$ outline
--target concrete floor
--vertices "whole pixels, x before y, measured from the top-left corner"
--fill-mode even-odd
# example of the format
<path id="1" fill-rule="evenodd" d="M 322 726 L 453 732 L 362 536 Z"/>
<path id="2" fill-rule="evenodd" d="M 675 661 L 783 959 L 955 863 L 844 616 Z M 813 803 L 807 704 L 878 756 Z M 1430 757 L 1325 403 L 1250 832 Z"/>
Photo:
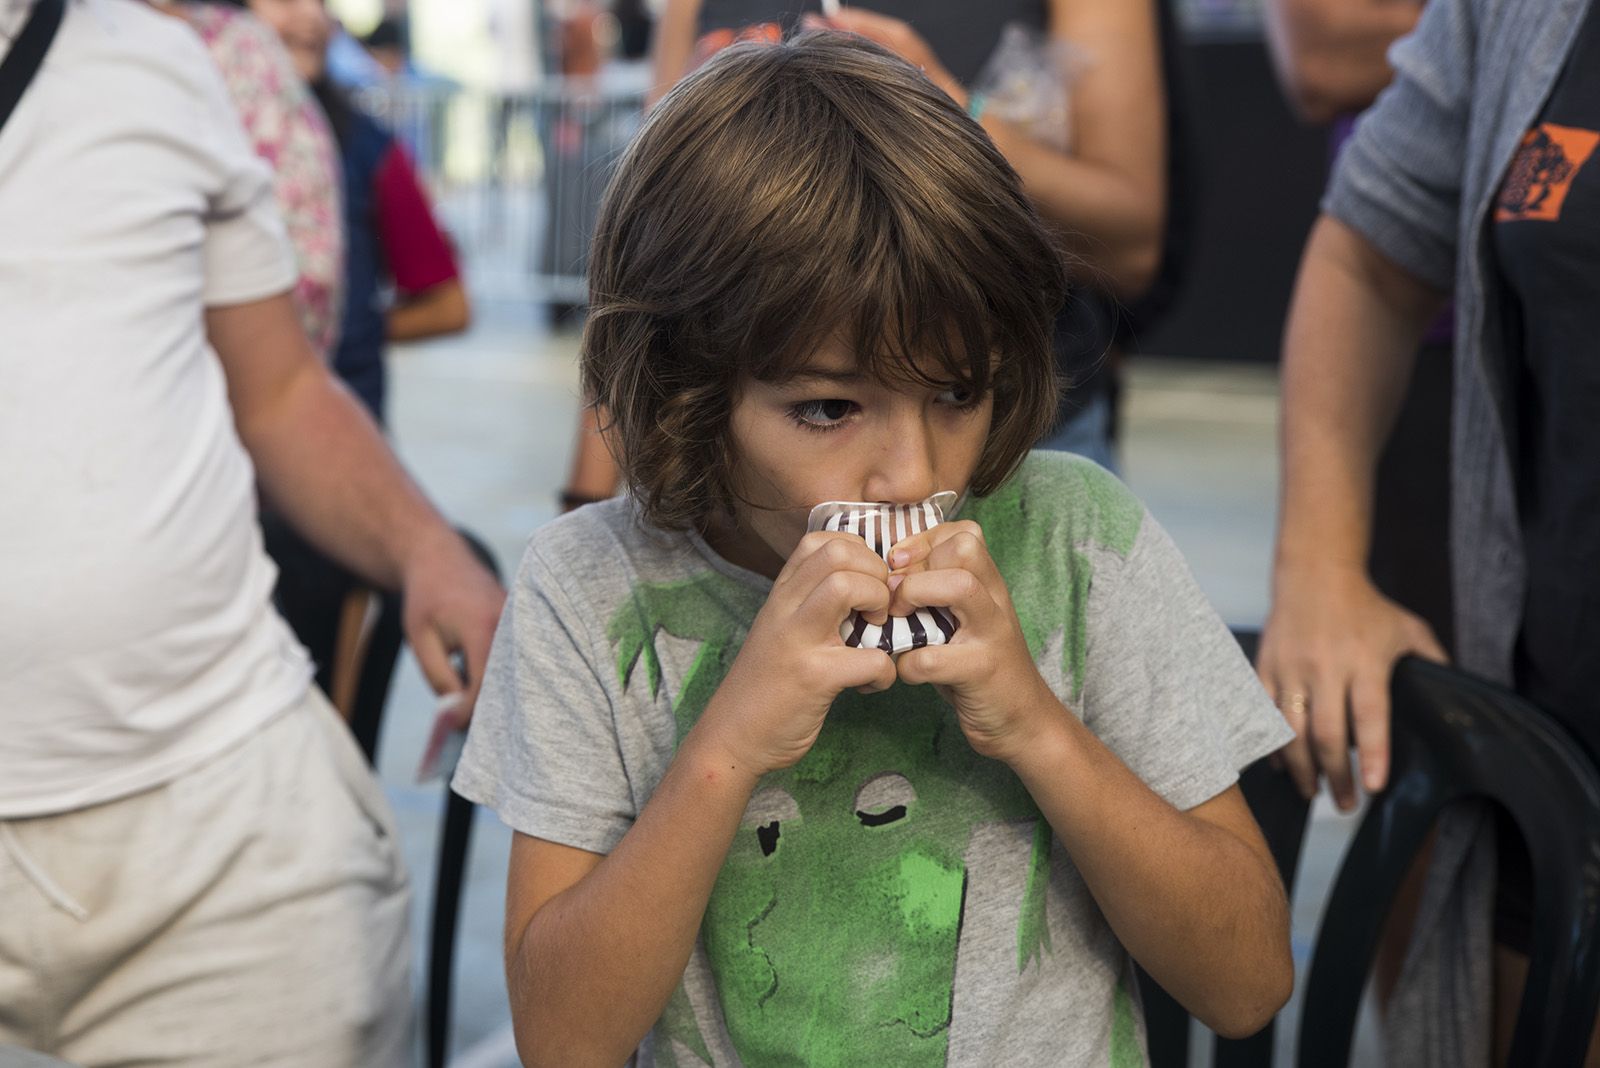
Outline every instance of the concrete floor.
<path id="1" fill-rule="evenodd" d="M 511 572 L 529 533 L 556 513 L 555 497 L 565 477 L 577 408 L 576 336 L 550 330 L 539 308 L 507 304 L 484 307 L 472 332 L 463 338 L 403 348 L 393 355 L 391 415 L 396 447 L 427 490 L 452 518 L 483 536 Z M 1267 568 L 1275 519 L 1277 386 L 1273 368 L 1140 358 L 1132 365 L 1124 415 L 1124 476 L 1182 548 L 1203 589 L 1230 625 L 1259 626 L 1268 605 Z M 452 1063 L 460 1068 L 515 1066 L 501 959 L 501 916 L 509 833 L 494 816 L 478 812 L 457 959 Z M 398 671 L 380 755 L 380 775 L 399 816 L 416 889 L 417 976 L 421 979 L 442 795 L 440 783 L 417 785 L 414 775 L 434 705 L 414 664 L 408 662 Z M 1320 908 L 1355 820 L 1336 815 L 1324 801 L 1315 808 L 1294 908 L 1294 951 L 1302 970 L 1309 956 Z M 1278 1062 L 1291 1061 L 1297 1000 L 1280 1018 Z M 1359 1037 L 1354 1064 L 1380 1064 L 1369 1021 Z"/>

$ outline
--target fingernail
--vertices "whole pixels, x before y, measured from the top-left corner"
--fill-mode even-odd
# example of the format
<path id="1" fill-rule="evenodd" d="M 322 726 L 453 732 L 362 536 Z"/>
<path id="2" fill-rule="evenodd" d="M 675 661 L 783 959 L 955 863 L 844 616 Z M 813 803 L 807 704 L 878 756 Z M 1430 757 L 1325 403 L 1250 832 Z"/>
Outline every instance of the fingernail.
<path id="1" fill-rule="evenodd" d="M 908 551 L 902 550 L 896 550 L 891 553 L 890 560 L 892 566 L 897 567 L 903 566 L 910 560 L 910 555 Z"/>
<path id="2" fill-rule="evenodd" d="M 888 580 L 888 587 L 891 593 L 895 592 L 904 580 L 905 576 L 901 575 L 891 575 Z"/>

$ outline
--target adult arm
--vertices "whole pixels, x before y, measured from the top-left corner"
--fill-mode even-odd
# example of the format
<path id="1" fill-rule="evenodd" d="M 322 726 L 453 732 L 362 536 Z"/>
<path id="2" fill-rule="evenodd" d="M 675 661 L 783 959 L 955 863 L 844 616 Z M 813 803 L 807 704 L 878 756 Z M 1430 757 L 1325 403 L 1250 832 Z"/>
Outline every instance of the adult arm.
<path id="1" fill-rule="evenodd" d="M 694 54 L 701 0 L 667 0 L 656 25 L 652 46 L 652 80 L 646 105 L 654 103 L 686 74 Z"/>
<path id="2" fill-rule="evenodd" d="M 600 429 L 606 414 L 590 404 L 582 406 L 574 446 L 574 454 L 567 482 L 563 493 L 570 499 L 572 508 L 592 500 L 606 499 L 616 493 L 621 480 L 621 470 L 605 442 Z M 570 510 L 564 503 L 563 510 Z"/>
<path id="3" fill-rule="evenodd" d="M 263 492 L 312 542 L 380 586 L 404 591 L 406 634 L 428 680 L 438 692 L 467 691 L 467 707 L 475 697 L 505 594 L 402 469 L 370 417 L 314 354 L 299 327 L 289 297 L 285 294 L 245 303 L 210 307 L 206 313 L 206 331 L 223 367 L 238 433 L 254 462 Z M 449 659 L 457 651 L 466 659 L 467 679 L 459 678 Z"/>
<path id="4" fill-rule="evenodd" d="M 1367 108 L 1393 77 L 1386 54 L 1390 45 L 1415 27 L 1422 5 L 1414 0 L 1269 0 L 1265 8 L 1269 49 L 1279 81 L 1291 105 L 1304 120 L 1319 124 Z"/>
<path id="5" fill-rule="evenodd" d="M 471 323 L 471 303 L 459 278 L 452 278 L 414 294 L 401 297 L 390 310 L 387 321 L 387 335 L 390 341 L 418 340 L 463 332 Z"/>
<path id="6" fill-rule="evenodd" d="M 1325 215 L 1314 226 L 1293 296 L 1283 356 L 1280 444 L 1282 459 L 1280 522 L 1273 569 L 1273 606 L 1264 633 L 1257 667 L 1300 737 L 1284 752 L 1299 787 L 1310 797 L 1320 766 L 1341 809 L 1355 806 L 1348 750 L 1347 718 L 1353 721 L 1366 788 L 1377 789 L 1386 781 L 1388 754 L 1388 681 L 1394 662 L 1408 651 L 1442 660 L 1445 654 L 1425 622 L 1378 593 L 1367 573 L 1375 466 L 1408 384 L 1417 344 L 1445 298 L 1387 258 L 1347 225 Z"/>
<path id="7" fill-rule="evenodd" d="M 1341 808 L 1355 805 L 1348 746 L 1352 724 L 1366 788 L 1381 789 L 1388 774 L 1388 680 L 1394 661 L 1406 651 L 1442 659 L 1438 643 L 1421 623 L 1375 593 L 1366 572 L 1374 463 L 1409 377 L 1416 344 L 1454 277 L 1479 32 L 1478 5 L 1471 0 L 1430 0 L 1415 30 L 1391 49 L 1396 77 L 1343 150 L 1297 281 L 1285 339 L 1281 517 L 1273 574 L 1273 601 L 1256 667 L 1299 737 L 1284 753 L 1303 792 L 1314 793 L 1319 766 Z"/>
<path id="8" fill-rule="evenodd" d="M 1086 65 L 1071 84 L 1072 145 L 1070 153 L 1060 152 L 985 110 L 979 120 L 1022 179 L 1024 188 L 1043 217 L 1054 226 L 1064 247 L 1079 258 L 1086 278 L 1128 300 L 1139 296 L 1151 283 L 1160 264 L 1166 204 L 1166 120 L 1155 0 L 1051 0 L 1049 36 L 1083 51 Z M 926 42 L 905 23 L 856 7 L 845 7 L 831 24 L 878 41 L 921 68 L 963 108 L 970 105 L 970 92 L 945 69 Z"/>
<path id="9" fill-rule="evenodd" d="M 398 142 L 392 143 L 375 176 L 376 213 L 379 236 L 396 287 L 397 299 L 388 316 L 387 335 L 390 341 L 418 340 L 461 332 L 470 324 L 471 308 L 453 251 L 434 214 L 427 195 L 411 161 Z"/>

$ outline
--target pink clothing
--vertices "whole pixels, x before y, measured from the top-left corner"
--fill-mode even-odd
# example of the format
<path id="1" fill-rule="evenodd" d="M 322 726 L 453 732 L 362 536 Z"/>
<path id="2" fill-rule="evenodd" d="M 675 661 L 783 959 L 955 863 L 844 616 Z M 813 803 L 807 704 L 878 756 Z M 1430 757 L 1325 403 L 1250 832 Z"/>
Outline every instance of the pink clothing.
<path id="1" fill-rule="evenodd" d="M 337 149 L 326 119 L 274 31 L 244 11 L 218 3 L 198 2 L 179 5 L 183 16 L 203 40 L 221 72 L 231 99 L 256 151 L 275 171 L 275 196 L 293 246 L 298 276 L 293 296 L 303 329 L 317 352 L 328 360 L 338 339 L 344 287 L 344 243 L 340 196 L 341 180 Z"/>

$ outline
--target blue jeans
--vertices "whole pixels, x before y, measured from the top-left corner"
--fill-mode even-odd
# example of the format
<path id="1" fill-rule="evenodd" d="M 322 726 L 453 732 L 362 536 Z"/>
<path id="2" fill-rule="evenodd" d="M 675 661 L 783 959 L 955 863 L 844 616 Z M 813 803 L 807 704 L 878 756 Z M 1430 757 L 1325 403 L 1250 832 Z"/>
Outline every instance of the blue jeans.
<path id="1" fill-rule="evenodd" d="M 1120 474 L 1114 444 L 1110 437 L 1111 415 L 1111 392 L 1102 389 L 1080 410 L 1067 419 L 1049 436 L 1038 443 L 1035 448 L 1048 450 L 1073 452 L 1093 460 L 1114 473 Z"/>

